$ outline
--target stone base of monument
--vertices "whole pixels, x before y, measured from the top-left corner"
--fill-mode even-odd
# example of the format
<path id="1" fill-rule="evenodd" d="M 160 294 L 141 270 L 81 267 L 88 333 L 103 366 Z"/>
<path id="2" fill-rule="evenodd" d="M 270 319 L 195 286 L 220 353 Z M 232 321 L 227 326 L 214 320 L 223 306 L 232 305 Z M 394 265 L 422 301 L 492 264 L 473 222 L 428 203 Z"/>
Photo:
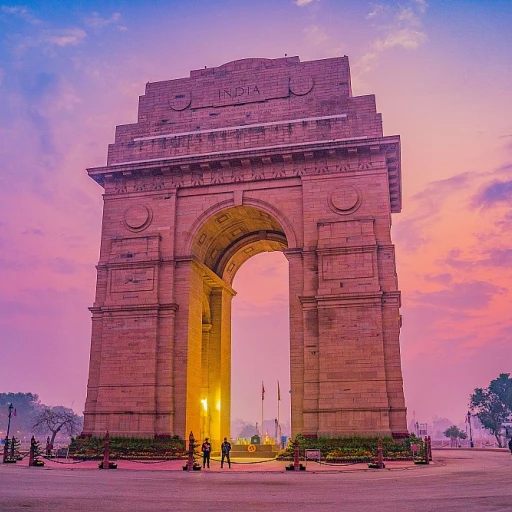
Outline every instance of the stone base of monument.
<path id="1" fill-rule="evenodd" d="M 231 458 L 261 458 L 268 459 L 276 457 L 278 453 L 278 449 L 273 445 L 243 445 L 235 444 L 232 448 L 230 455 Z"/>

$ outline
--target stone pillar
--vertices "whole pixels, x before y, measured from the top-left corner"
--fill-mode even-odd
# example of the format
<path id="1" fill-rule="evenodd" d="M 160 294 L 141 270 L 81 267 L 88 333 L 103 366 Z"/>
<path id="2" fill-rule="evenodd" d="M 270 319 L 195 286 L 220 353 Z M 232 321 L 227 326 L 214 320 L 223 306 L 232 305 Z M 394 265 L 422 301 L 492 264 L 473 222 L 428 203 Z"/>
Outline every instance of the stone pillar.
<path id="1" fill-rule="evenodd" d="M 202 341 L 202 317 L 204 293 L 203 279 L 198 267 L 191 259 L 181 259 L 177 264 L 175 274 L 175 298 L 180 312 L 176 317 L 174 343 L 174 372 L 173 376 L 174 392 L 174 432 L 184 439 L 189 431 L 201 432 L 201 388 L 202 384 L 201 365 Z"/>
<path id="2" fill-rule="evenodd" d="M 290 371 L 291 401 L 291 417 L 292 437 L 304 431 L 304 380 L 305 376 L 304 357 L 304 349 L 305 319 L 303 315 L 303 306 L 301 303 L 301 298 L 303 294 L 304 277 L 303 255 L 301 249 L 283 250 L 289 264 L 289 286 L 290 342 Z"/>
<path id="3" fill-rule="evenodd" d="M 210 381 L 210 374 L 209 370 L 210 364 L 210 336 L 212 327 L 212 323 L 205 323 L 204 313 L 203 313 L 202 336 L 201 365 L 202 382 L 201 393 L 201 413 L 202 417 L 201 426 L 200 440 L 204 440 L 205 437 L 211 437 L 210 426 L 210 410 L 212 403 L 209 397 Z"/>
<path id="4" fill-rule="evenodd" d="M 215 448 L 219 447 L 224 436 L 230 438 L 230 414 L 231 392 L 231 304 L 233 293 L 227 287 L 214 287 L 211 293 L 210 299 L 212 326 L 210 337 L 209 380 L 209 393 L 210 415 L 211 419 L 210 430 L 213 444 Z"/>
<path id="5" fill-rule="evenodd" d="M 175 404 L 173 378 L 175 367 L 173 352 L 174 346 L 174 328 L 177 306 L 173 303 L 160 306 L 158 318 L 156 367 L 155 426 L 155 435 L 164 437 L 178 433 L 174 429 L 174 408 Z"/>
<path id="6" fill-rule="evenodd" d="M 83 435 L 89 436 L 100 434 L 100 430 L 96 425 L 98 418 L 96 413 L 97 407 L 99 381 L 101 364 L 102 342 L 103 315 L 100 308 L 90 308 L 92 315 L 92 327 L 91 344 L 89 368 L 89 378 L 87 388 L 87 397 L 85 405 Z"/>

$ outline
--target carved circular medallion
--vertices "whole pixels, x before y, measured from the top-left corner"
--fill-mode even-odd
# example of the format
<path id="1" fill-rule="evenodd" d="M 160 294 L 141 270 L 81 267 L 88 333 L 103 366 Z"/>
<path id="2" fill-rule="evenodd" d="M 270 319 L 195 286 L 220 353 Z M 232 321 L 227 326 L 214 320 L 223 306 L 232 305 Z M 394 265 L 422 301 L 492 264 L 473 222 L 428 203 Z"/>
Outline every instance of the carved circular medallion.
<path id="1" fill-rule="evenodd" d="M 301 96 L 305 95 L 311 91 L 314 85 L 313 77 L 309 76 L 292 76 L 289 80 L 289 90 L 295 95 Z"/>
<path id="2" fill-rule="evenodd" d="M 355 212 L 359 207 L 361 203 L 361 197 L 359 192 L 354 186 L 348 186 L 346 187 L 340 187 L 333 190 L 330 195 L 329 200 L 329 205 L 334 212 L 341 214 L 349 214 Z"/>
<path id="3" fill-rule="evenodd" d="M 130 207 L 125 211 L 124 218 L 124 223 L 127 229 L 134 232 L 141 231 L 147 228 L 151 222 L 152 218 L 152 213 L 150 209 L 146 206 L 142 204 L 137 204 Z"/>
<path id="4" fill-rule="evenodd" d="M 170 108 L 176 111 L 180 111 L 184 110 L 190 106 L 191 102 L 191 93 L 188 91 L 184 91 L 182 92 L 178 92 L 172 95 L 169 100 L 169 104 Z"/>

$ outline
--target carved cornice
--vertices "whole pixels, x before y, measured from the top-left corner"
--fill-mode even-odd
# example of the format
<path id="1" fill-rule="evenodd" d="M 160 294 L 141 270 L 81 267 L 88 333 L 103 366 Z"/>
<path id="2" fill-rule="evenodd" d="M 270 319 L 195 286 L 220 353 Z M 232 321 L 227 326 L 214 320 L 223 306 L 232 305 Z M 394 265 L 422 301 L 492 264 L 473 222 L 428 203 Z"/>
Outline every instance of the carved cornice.
<path id="1" fill-rule="evenodd" d="M 367 306 L 372 305 L 381 305 L 383 298 L 383 292 L 369 292 L 367 293 L 355 293 L 335 294 L 308 296 L 302 296 L 298 298 L 304 307 L 310 307 L 315 306 L 319 308 L 329 308 L 334 306 L 339 307 L 346 307 L 359 306 L 363 304 Z"/>
<path id="2" fill-rule="evenodd" d="M 162 304 L 140 304 L 116 306 L 95 306 L 87 308 L 94 315 L 98 315 L 106 313 L 121 313 L 119 314 L 128 313 L 142 313 L 146 315 L 151 312 L 157 313 L 163 311 L 177 311 L 179 306 L 175 303 L 164 303 Z"/>
<path id="3" fill-rule="evenodd" d="M 294 178 L 316 177 L 320 178 L 335 174 L 352 173 L 350 174 L 387 171 L 392 212 L 399 212 L 401 207 L 400 140 L 398 136 L 373 138 L 358 138 L 300 143 L 222 152 L 208 153 L 141 161 L 135 161 L 88 169 L 88 173 L 94 180 L 105 188 L 107 194 L 132 194 L 154 192 L 168 192 L 183 188 Z"/>

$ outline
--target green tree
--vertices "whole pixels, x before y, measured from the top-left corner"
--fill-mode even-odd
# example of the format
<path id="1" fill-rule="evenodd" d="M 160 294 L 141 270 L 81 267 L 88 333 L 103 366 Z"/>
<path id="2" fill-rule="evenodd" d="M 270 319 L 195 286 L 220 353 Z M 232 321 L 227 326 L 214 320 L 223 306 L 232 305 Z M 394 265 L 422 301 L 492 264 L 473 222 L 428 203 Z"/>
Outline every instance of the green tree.
<path id="1" fill-rule="evenodd" d="M 496 439 L 499 447 L 502 447 L 501 438 L 502 425 L 507 419 L 512 410 L 502 398 L 506 394 L 503 394 L 505 388 L 502 376 L 507 376 L 507 380 L 509 374 L 501 374 L 499 378 L 492 381 L 487 389 L 476 388 L 470 399 L 470 410 L 477 416 L 484 428 L 492 433 Z"/>
<path id="2" fill-rule="evenodd" d="M 77 435 L 82 430 L 83 419 L 68 408 L 60 406 L 54 407 L 44 407 L 37 415 L 33 427 L 33 431 L 43 434 L 51 433 L 50 443 L 54 444 L 56 435 L 61 431 L 71 437 Z"/>
<path id="3" fill-rule="evenodd" d="M 502 403 L 506 406 L 510 413 L 512 413 L 512 380 L 509 373 L 501 373 L 499 377 L 495 379 L 491 382 L 488 389 L 498 396 Z"/>
<path id="4" fill-rule="evenodd" d="M 443 433 L 445 437 L 450 438 L 451 442 L 451 446 L 454 447 L 457 445 L 457 439 L 466 439 L 466 433 L 460 430 L 457 426 L 453 425 L 448 428 Z"/>

